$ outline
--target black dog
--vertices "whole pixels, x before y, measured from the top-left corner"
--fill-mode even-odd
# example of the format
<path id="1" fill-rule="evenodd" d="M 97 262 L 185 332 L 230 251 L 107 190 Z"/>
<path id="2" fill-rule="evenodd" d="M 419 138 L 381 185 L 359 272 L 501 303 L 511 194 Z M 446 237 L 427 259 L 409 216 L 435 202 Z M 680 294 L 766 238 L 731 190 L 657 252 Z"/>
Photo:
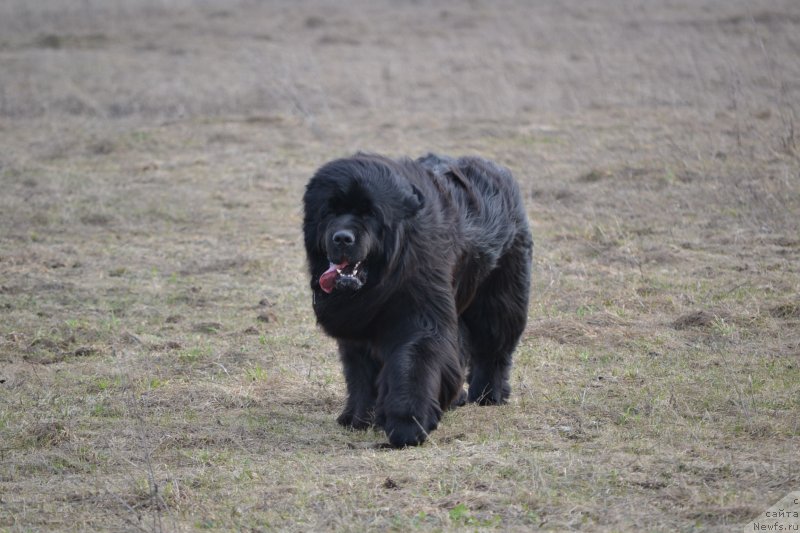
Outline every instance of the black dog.
<path id="1" fill-rule="evenodd" d="M 332 161 L 320 168 L 307 185 L 304 200 L 304 236 L 311 278 L 314 312 L 323 329 L 338 341 L 348 392 L 346 407 L 337 422 L 355 428 L 382 426 L 393 446 L 418 445 L 436 428 L 445 408 L 468 401 L 483 404 L 503 404 L 510 394 L 509 377 L 513 352 L 526 324 L 533 243 L 519 190 L 509 171 L 489 161 L 470 157 L 454 159 L 431 155 L 415 160 L 394 160 L 375 155 L 358 154 L 354 157 Z M 468 394 L 462 389 L 467 370 Z"/>

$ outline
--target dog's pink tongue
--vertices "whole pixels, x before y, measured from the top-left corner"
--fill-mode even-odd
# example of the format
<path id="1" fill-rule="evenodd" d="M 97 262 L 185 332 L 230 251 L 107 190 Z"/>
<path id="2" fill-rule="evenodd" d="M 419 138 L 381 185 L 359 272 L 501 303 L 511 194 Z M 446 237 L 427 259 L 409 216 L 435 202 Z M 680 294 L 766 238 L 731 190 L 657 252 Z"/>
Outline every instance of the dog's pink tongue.
<path id="1" fill-rule="evenodd" d="M 347 262 L 343 262 L 342 264 L 338 265 L 331 263 L 328 269 L 321 275 L 319 280 L 319 284 L 323 291 L 327 293 L 331 293 L 335 286 L 335 281 L 338 274 L 337 269 L 341 269 L 347 266 Z"/>

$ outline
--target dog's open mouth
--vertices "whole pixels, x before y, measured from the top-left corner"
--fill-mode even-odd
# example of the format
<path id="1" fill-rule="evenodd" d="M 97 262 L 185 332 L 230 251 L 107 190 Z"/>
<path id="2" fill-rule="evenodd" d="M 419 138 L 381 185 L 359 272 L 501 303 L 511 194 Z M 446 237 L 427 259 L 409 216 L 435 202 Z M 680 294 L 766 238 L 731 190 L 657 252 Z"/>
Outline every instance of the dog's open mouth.
<path id="1" fill-rule="evenodd" d="M 327 293 L 331 293 L 335 289 L 342 289 L 357 290 L 361 288 L 365 281 L 365 271 L 361 268 L 362 260 L 352 264 L 344 260 L 342 263 L 338 264 L 331 262 L 329 268 L 320 276 L 319 283 L 321 289 Z"/>

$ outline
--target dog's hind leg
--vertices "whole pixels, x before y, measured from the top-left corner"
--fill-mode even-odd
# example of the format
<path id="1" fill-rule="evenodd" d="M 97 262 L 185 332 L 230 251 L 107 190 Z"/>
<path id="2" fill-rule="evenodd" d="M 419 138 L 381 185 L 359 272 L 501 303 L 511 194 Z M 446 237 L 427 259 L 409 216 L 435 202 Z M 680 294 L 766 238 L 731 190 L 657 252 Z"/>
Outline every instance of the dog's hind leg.
<path id="1" fill-rule="evenodd" d="M 531 246 L 530 236 L 526 233 L 518 236 L 514 245 L 500 260 L 498 266 L 482 284 L 470 306 L 463 312 L 461 319 L 468 331 L 469 342 L 465 344 L 469 352 L 468 401 L 485 405 L 505 403 L 510 395 L 509 375 L 512 363 L 512 355 L 526 326 L 530 288 Z"/>

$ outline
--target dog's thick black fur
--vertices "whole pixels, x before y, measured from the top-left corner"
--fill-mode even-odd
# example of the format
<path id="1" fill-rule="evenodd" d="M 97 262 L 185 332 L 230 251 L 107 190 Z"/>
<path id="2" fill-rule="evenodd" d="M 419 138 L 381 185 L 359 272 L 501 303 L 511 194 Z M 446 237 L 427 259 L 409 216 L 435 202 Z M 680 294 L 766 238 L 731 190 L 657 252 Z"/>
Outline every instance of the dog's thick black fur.
<path id="1" fill-rule="evenodd" d="M 360 154 L 333 161 L 320 168 L 308 183 L 304 197 L 304 233 L 316 318 L 326 333 L 337 339 L 349 396 L 338 423 L 354 428 L 383 427 L 392 446 L 418 445 L 436 428 L 444 410 L 467 401 L 488 404 L 503 404 L 510 395 L 509 374 L 514 350 L 526 324 L 533 243 L 518 187 L 508 170 L 482 158 L 467 157 L 455 159 L 431 155 L 415 160 L 395 160 L 375 155 Z M 468 393 L 462 390 L 466 374 Z"/>

